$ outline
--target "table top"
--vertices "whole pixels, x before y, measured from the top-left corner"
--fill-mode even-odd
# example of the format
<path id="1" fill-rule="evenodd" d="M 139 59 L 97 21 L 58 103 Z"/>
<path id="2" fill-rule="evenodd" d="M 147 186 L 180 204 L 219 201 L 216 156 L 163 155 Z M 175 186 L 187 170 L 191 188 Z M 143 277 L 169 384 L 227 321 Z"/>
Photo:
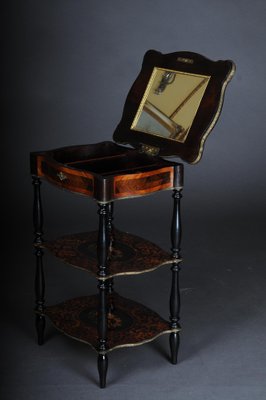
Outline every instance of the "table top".
<path id="1" fill-rule="evenodd" d="M 63 189 L 92 197 L 99 202 L 108 202 L 120 199 L 146 195 L 161 190 L 165 190 L 182 186 L 182 164 L 171 161 L 165 160 L 160 157 L 146 154 L 134 149 L 121 146 L 109 141 L 99 143 L 66 147 L 51 150 L 31 153 L 31 173 Z"/>

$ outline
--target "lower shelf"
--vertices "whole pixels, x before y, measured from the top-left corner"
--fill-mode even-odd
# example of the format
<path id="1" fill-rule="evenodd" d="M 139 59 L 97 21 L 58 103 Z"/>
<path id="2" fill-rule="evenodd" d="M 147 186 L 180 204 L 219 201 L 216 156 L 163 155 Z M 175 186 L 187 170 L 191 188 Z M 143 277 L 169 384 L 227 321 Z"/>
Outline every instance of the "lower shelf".
<path id="1" fill-rule="evenodd" d="M 160 335 L 179 331 L 179 329 L 171 329 L 169 323 L 160 317 L 157 313 L 134 301 L 122 297 L 115 293 L 109 296 L 109 304 L 113 305 L 113 311 L 108 313 L 108 332 L 107 334 L 108 352 L 117 348 L 126 347 L 137 346 L 156 339 Z M 98 295 L 93 296 L 81 297 L 69 300 L 57 305 L 46 307 L 44 314 L 49 317 L 56 328 L 65 334 L 75 339 L 86 343 L 90 345 L 98 352 L 97 316 L 98 302 Z"/>

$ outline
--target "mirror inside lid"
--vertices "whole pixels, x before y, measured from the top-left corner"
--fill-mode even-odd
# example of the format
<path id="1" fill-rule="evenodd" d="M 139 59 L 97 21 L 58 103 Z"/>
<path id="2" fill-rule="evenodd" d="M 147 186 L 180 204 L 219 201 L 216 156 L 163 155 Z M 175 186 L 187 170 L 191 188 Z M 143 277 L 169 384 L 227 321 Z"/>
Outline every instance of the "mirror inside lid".
<path id="1" fill-rule="evenodd" d="M 190 163 L 195 163 L 199 161 L 202 155 L 204 142 L 217 121 L 221 111 L 225 87 L 233 75 L 235 70 L 234 64 L 230 61 L 212 61 L 198 54 L 189 52 L 178 52 L 164 55 L 151 49 L 145 55 L 142 68 L 127 97 L 122 118 L 114 134 L 114 140 L 120 143 L 129 144 L 153 155 L 158 154 L 162 156 L 177 156 Z"/>

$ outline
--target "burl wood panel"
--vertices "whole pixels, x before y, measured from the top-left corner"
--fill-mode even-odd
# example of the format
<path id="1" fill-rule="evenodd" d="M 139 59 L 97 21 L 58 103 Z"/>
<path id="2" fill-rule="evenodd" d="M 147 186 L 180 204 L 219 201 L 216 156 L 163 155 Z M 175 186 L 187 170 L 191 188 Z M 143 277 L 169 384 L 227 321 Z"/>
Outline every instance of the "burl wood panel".
<path id="1" fill-rule="evenodd" d="M 54 185 L 67 190 L 93 197 L 97 201 L 106 203 L 114 200 L 145 195 L 156 191 L 170 189 L 175 185 L 174 170 L 181 165 L 175 162 L 171 162 L 160 158 L 147 155 L 133 149 L 129 149 L 115 144 L 111 142 L 101 142 L 96 144 L 65 147 L 48 151 L 31 153 L 31 171 L 32 175 L 44 178 Z"/>
<path id="2" fill-rule="evenodd" d="M 120 347 L 128 347 L 136 345 L 140 345 L 150 341 L 163 334 L 172 332 L 176 332 L 180 329 L 171 329 L 169 323 L 163 319 L 155 312 L 151 310 L 139 303 L 122 297 L 115 293 L 112 293 L 112 301 L 114 305 L 114 311 L 108 314 L 107 345 L 107 352 Z M 98 352 L 97 315 L 99 297 L 95 295 L 87 297 L 81 297 L 69 300 L 57 305 L 46 307 L 44 314 L 49 317 L 57 329 L 69 336 L 75 339 L 89 344 Z"/>
<path id="3" fill-rule="evenodd" d="M 59 165 L 51 161 L 43 160 L 40 164 L 40 168 L 39 170 L 44 177 L 49 181 L 55 185 L 70 191 L 81 193 L 87 195 L 92 196 L 94 191 L 94 179 L 93 175 L 85 171 L 77 170 Z"/>
<path id="4" fill-rule="evenodd" d="M 100 279 L 107 279 L 113 276 L 120 275 L 140 274 L 153 270 L 161 266 L 169 264 L 173 262 L 172 256 L 154 244 L 137 236 L 116 230 L 114 230 L 114 240 L 113 249 L 109 256 L 107 273 L 106 277 Z M 98 277 L 97 275 L 98 269 L 98 263 L 96 250 L 98 231 L 89 232 L 67 235 L 53 241 L 43 243 L 42 247 L 46 248 L 63 261 L 73 266 L 87 271 Z"/>
<path id="5" fill-rule="evenodd" d="M 114 178 L 114 192 L 116 198 L 128 196 L 138 195 L 142 195 L 150 193 L 157 191 L 168 189 L 173 187 L 173 167 L 168 167 L 156 171 L 152 171 L 144 173 L 138 174 L 128 175 Z"/>

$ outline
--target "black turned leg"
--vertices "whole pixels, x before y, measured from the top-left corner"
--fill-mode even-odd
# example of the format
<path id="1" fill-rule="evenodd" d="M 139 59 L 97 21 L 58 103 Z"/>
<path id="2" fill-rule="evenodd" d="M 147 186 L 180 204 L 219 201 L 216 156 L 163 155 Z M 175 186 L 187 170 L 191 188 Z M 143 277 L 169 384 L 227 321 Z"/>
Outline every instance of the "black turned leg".
<path id="1" fill-rule="evenodd" d="M 108 283 L 104 279 L 107 274 L 107 263 L 109 247 L 108 222 L 108 212 L 106 204 L 99 204 L 99 208 L 98 212 L 99 216 L 99 223 L 98 242 L 97 249 L 99 268 L 98 273 L 99 279 L 99 283 L 98 287 L 99 291 L 98 324 L 98 335 L 99 345 L 98 352 L 99 350 L 98 361 L 98 367 L 100 382 L 100 387 L 103 388 L 106 386 L 106 379 L 108 363 L 107 350 L 107 299 Z"/>
<path id="2" fill-rule="evenodd" d="M 109 244 L 108 257 L 109 262 L 111 259 L 114 248 L 114 237 L 113 218 L 113 214 L 114 204 L 115 203 L 111 202 L 107 204 L 107 210 L 108 230 Z M 111 278 L 107 280 L 108 292 L 108 313 L 112 314 L 114 310 L 114 304 L 112 295 L 113 291 L 114 282 L 113 278 Z"/>
<path id="3" fill-rule="evenodd" d="M 33 176 L 34 195 L 33 212 L 34 232 L 35 236 L 34 240 L 34 244 L 36 260 L 35 288 L 35 292 L 36 304 L 35 302 L 36 322 L 35 320 L 37 334 L 38 344 L 41 345 L 43 344 L 44 331 L 45 327 L 45 318 L 43 314 L 44 310 L 45 279 L 44 278 L 43 264 L 42 260 L 43 256 L 43 251 L 41 247 L 40 247 L 43 241 L 42 234 L 43 236 L 43 218 L 41 198 L 40 189 L 41 181 L 37 176 Z"/>
<path id="4" fill-rule="evenodd" d="M 98 357 L 98 368 L 100 380 L 100 388 L 105 388 L 106 386 L 106 380 L 108 365 L 108 356 L 105 354 L 99 354 Z"/>
<path id="5" fill-rule="evenodd" d="M 114 206 L 113 202 L 111 202 L 107 204 L 107 217 L 108 223 L 107 221 L 108 227 L 109 245 L 109 250 L 108 259 L 110 259 L 113 251 L 114 243 L 114 237 L 113 218 L 113 212 Z"/>
<path id="6" fill-rule="evenodd" d="M 181 220 L 180 211 L 181 189 L 175 189 L 173 192 L 174 206 L 172 222 L 171 229 L 172 253 L 173 259 L 173 263 L 171 268 L 172 272 L 172 281 L 170 299 L 170 323 L 172 329 L 180 329 L 179 321 L 180 317 L 180 299 L 179 280 L 179 276 L 181 256 L 180 252 L 181 234 Z M 170 333 L 170 339 L 171 361 L 173 364 L 177 364 L 177 359 L 180 339 L 179 336 L 179 331 Z"/>
<path id="7" fill-rule="evenodd" d="M 100 281 L 98 286 L 99 290 L 99 298 L 98 321 L 98 327 L 99 345 L 98 364 L 98 368 L 100 383 L 100 388 L 105 388 L 106 384 L 106 379 L 108 363 L 108 357 L 106 353 L 107 347 L 107 301 L 106 303 L 107 295 L 106 297 L 107 286 L 105 281 Z"/>
<path id="8" fill-rule="evenodd" d="M 108 279 L 106 283 L 107 283 L 108 299 L 108 315 L 111 314 L 115 313 L 114 312 L 115 307 L 114 307 L 113 290 L 114 281 L 113 278 L 109 278 L 111 279 Z"/>
<path id="9" fill-rule="evenodd" d="M 172 285 L 170 299 L 170 313 L 171 329 L 180 329 L 179 321 L 180 307 L 180 302 L 179 279 L 179 268 L 178 264 L 172 266 Z M 179 332 L 171 332 L 169 340 L 170 342 L 171 360 L 172 364 L 177 364 L 177 359 L 180 340 Z"/>

